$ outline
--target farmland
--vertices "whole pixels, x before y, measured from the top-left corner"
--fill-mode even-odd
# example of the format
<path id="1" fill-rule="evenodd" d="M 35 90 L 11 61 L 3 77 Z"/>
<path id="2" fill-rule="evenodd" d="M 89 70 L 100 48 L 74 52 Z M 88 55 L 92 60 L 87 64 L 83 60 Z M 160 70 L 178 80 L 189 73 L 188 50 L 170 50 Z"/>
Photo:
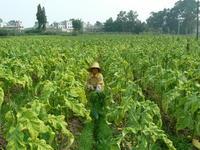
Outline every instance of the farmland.
<path id="1" fill-rule="evenodd" d="M 127 35 L 103 35 L 99 36 L 79 36 L 75 37 L 53 36 L 32 36 L 0 38 L 0 112 L 0 148 L 5 148 L 9 150 L 42 149 L 50 150 L 55 149 L 59 150 L 64 149 L 76 150 L 77 149 L 89 150 L 94 148 L 108 150 L 129 150 L 133 149 L 140 150 L 163 150 L 167 149 L 172 150 L 188 150 L 193 149 L 191 142 L 193 138 L 200 139 L 200 43 L 189 37 L 163 36 L 147 36 L 143 35 L 139 36 Z M 88 73 L 87 69 L 93 61 L 98 61 L 103 69 L 102 74 L 104 75 L 105 87 L 105 107 L 104 112 L 105 118 L 99 122 L 99 127 L 96 129 L 93 120 L 90 116 L 89 100 L 85 88 L 85 83 L 87 79 Z M 94 139 L 94 128 L 96 134 L 97 138 Z"/>

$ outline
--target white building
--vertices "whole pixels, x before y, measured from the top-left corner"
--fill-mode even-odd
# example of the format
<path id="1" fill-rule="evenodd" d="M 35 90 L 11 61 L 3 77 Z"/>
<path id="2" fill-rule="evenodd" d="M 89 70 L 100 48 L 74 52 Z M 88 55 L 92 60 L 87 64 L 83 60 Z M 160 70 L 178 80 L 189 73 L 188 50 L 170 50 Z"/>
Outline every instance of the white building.
<path id="1" fill-rule="evenodd" d="M 66 20 L 61 23 L 62 24 L 64 28 L 63 27 L 63 31 L 70 32 L 74 31 L 73 30 L 73 28 L 72 21 L 68 21 Z"/>
<path id="2" fill-rule="evenodd" d="M 60 22 L 56 22 L 52 23 L 50 27 L 56 29 L 66 32 L 72 32 L 73 31 L 73 27 L 72 22 L 71 20 L 67 20 Z"/>
<path id="3" fill-rule="evenodd" d="M 50 26 L 51 28 L 61 30 L 63 27 L 60 23 L 56 22 L 53 22 Z"/>
<path id="4" fill-rule="evenodd" d="M 7 23 L 3 22 L 0 22 L 0 28 L 6 27 Z"/>
<path id="5" fill-rule="evenodd" d="M 2 26 L 6 28 L 13 29 L 22 30 L 24 28 L 22 24 L 22 21 L 16 20 L 12 20 L 10 21 L 6 24 L 5 24 Z"/>

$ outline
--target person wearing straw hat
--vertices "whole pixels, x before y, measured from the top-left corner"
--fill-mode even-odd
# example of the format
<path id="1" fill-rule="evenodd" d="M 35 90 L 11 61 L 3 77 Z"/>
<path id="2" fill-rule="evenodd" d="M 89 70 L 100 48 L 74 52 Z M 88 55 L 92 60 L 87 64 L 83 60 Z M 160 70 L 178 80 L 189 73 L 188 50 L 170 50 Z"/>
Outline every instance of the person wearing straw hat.
<path id="1" fill-rule="evenodd" d="M 102 92 L 104 90 L 104 86 L 103 75 L 101 73 L 101 69 L 98 62 L 94 62 L 90 68 L 87 70 L 90 72 L 89 77 L 87 81 L 87 88 L 92 91 Z"/>
<path id="2" fill-rule="evenodd" d="M 99 119 L 99 118 L 103 116 L 102 112 L 103 114 L 104 102 L 105 104 L 104 100 L 105 96 L 103 91 L 104 89 L 104 84 L 103 75 L 101 73 L 101 69 L 98 62 L 94 62 L 88 70 L 89 72 L 89 76 L 87 82 L 87 86 L 86 86 L 89 92 L 88 94 L 89 94 L 88 96 L 91 108 L 91 117 L 94 118 L 95 121 Z"/>

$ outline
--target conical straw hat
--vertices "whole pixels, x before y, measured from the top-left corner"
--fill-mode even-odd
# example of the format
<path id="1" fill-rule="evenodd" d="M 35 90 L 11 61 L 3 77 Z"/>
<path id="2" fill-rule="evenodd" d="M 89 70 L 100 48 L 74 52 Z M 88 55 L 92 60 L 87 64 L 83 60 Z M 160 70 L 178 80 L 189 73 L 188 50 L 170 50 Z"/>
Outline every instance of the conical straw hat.
<path id="1" fill-rule="evenodd" d="M 101 70 L 100 66 L 98 62 L 94 62 L 89 69 L 90 72 L 91 70 L 91 69 L 95 68 L 99 69 L 100 72 Z"/>

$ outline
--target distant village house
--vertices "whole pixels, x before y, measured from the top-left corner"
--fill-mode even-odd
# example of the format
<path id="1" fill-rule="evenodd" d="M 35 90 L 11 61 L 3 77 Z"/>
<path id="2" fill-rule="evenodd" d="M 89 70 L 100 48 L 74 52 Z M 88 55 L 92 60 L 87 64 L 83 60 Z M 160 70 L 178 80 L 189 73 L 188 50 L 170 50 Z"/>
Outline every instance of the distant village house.
<path id="1" fill-rule="evenodd" d="M 73 31 L 73 27 L 72 22 L 71 20 L 64 20 L 66 21 L 59 22 L 55 22 L 50 25 L 51 28 L 60 30 L 64 32 L 72 32 Z"/>
<path id="2" fill-rule="evenodd" d="M 64 32 L 72 32 L 73 31 L 73 27 L 72 22 L 71 20 L 64 20 L 66 21 L 58 22 L 53 22 L 50 26 L 48 22 L 47 21 L 46 27 L 47 29 L 51 29 L 58 30 Z M 38 22 L 35 22 L 34 28 L 37 28 L 38 26 Z"/>
<path id="3" fill-rule="evenodd" d="M 23 24 L 22 26 L 22 21 L 16 20 L 12 20 L 8 22 L 7 23 L 3 22 L 0 23 L 0 28 L 9 29 L 16 30 L 20 30 L 20 31 L 24 29 Z"/>

